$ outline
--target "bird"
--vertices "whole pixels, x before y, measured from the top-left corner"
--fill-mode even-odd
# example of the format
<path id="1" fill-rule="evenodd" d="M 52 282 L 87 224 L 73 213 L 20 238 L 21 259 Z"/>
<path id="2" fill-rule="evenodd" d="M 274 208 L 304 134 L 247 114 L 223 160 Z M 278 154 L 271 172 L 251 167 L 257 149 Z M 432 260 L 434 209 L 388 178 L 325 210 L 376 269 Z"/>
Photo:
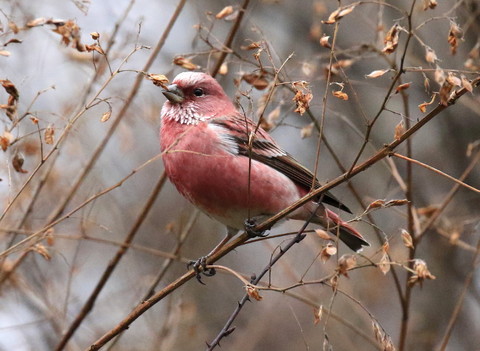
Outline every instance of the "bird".
<path id="1" fill-rule="evenodd" d="M 226 237 L 206 256 L 211 255 L 241 230 L 281 211 L 311 191 L 312 186 L 318 189 L 321 185 L 312 172 L 298 162 L 288 153 L 263 129 L 237 109 L 216 79 L 206 73 L 187 71 L 178 74 L 169 85 L 164 86 L 163 95 L 167 98 L 161 110 L 160 145 L 165 172 L 178 191 L 182 195 L 207 215 L 225 225 L 227 229 Z M 330 205 L 346 212 L 351 213 L 348 207 L 342 203 L 329 192 L 324 192 L 315 199 L 298 208 L 287 216 L 288 219 L 305 220 L 311 218 L 311 222 L 321 225 L 345 243 L 352 251 L 358 251 L 369 244 L 359 232 L 337 214 L 324 205 Z"/>

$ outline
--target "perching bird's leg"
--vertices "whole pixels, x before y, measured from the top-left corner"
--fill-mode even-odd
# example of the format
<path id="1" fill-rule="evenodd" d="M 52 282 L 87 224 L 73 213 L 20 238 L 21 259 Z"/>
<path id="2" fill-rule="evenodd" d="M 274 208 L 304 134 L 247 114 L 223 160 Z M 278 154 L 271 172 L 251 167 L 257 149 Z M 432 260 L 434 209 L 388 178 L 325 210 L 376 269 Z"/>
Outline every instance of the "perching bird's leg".
<path id="1" fill-rule="evenodd" d="M 259 237 L 265 237 L 269 235 L 266 232 L 266 230 L 260 231 L 256 231 L 255 228 L 257 224 L 260 220 L 260 222 L 266 217 L 264 216 L 259 216 L 257 217 L 253 217 L 245 220 L 244 224 L 246 233 L 252 238 Z"/>
<path id="2" fill-rule="evenodd" d="M 207 268 L 207 262 L 208 258 L 218 252 L 233 236 L 237 234 L 238 230 L 227 226 L 227 233 L 223 239 L 205 256 L 201 257 L 197 260 L 190 261 L 187 265 L 188 268 L 192 267 L 196 274 L 197 280 L 202 284 L 204 284 L 201 278 L 201 274 L 210 277 L 216 274 L 215 268 Z"/>

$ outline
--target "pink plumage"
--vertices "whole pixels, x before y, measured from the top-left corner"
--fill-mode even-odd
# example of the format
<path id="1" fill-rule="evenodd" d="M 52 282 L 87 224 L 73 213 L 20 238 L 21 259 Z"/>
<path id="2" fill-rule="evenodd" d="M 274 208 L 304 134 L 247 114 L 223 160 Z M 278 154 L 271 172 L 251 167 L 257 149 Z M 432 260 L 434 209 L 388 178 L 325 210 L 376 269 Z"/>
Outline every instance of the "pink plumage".
<path id="1" fill-rule="evenodd" d="M 181 194 L 204 212 L 227 226 L 229 238 L 243 228 L 245 221 L 249 218 L 260 219 L 277 213 L 308 193 L 313 181 L 313 174 L 280 148 L 270 135 L 259 127 L 249 149 L 249 136 L 256 126 L 252 121 L 238 111 L 215 79 L 205 73 L 193 72 L 185 72 L 178 75 L 163 93 L 168 98 L 162 109 L 161 115 L 162 123 L 160 133 L 160 141 L 166 173 Z M 357 251 L 368 244 L 358 232 L 333 212 L 321 206 L 312 222 L 320 224 L 339 236 L 351 249 Z M 316 207 L 316 203 L 310 202 L 289 215 L 291 219 L 307 220 Z M 327 192 L 320 200 L 326 203 L 347 211 L 349 209 Z M 315 179 L 316 187 L 320 184 Z"/>

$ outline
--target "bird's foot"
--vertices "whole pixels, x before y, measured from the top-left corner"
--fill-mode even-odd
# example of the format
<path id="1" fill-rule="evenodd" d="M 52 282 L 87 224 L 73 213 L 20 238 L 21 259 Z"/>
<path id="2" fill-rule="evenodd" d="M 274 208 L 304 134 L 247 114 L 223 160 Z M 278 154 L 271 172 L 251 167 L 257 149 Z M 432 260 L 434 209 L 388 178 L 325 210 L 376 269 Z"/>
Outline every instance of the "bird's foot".
<path id="1" fill-rule="evenodd" d="M 255 230 L 255 228 L 257 224 L 255 219 L 254 218 L 250 218 L 250 219 L 245 220 L 244 224 L 246 233 L 252 238 L 259 237 L 264 237 L 268 236 L 268 235 L 265 230 L 263 231 L 259 231 Z"/>
<path id="2" fill-rule="evenodd" d="M 201 279 L 201 274 L 202 274 L 208 277 L 215 276 L 216 272 L 214 268 L 207 268 L 207 260 L 209 257 L 208 255 L 202 257 L 197 260 L 193 260 L 188 263 L 187 266 L 188 269 L 193 268 L 194 271 L 196 275 L 196 279 L 202 284 L 205 285 L 205 284 Z"/>

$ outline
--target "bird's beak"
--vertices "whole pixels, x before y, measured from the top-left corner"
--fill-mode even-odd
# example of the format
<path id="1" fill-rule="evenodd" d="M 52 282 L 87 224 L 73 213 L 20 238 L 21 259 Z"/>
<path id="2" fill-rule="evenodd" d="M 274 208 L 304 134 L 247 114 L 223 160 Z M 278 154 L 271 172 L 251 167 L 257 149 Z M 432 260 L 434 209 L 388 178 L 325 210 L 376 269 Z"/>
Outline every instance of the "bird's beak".
<path id="1" fill-rule="evenodd" d="M 172 84 L 167 86 L 166 90 L 162 92 L 167 99 L 172 103 L 177 104 L 183 102 L 185 98 L 183 93 L 181 89 L 175 84 Z"/>

